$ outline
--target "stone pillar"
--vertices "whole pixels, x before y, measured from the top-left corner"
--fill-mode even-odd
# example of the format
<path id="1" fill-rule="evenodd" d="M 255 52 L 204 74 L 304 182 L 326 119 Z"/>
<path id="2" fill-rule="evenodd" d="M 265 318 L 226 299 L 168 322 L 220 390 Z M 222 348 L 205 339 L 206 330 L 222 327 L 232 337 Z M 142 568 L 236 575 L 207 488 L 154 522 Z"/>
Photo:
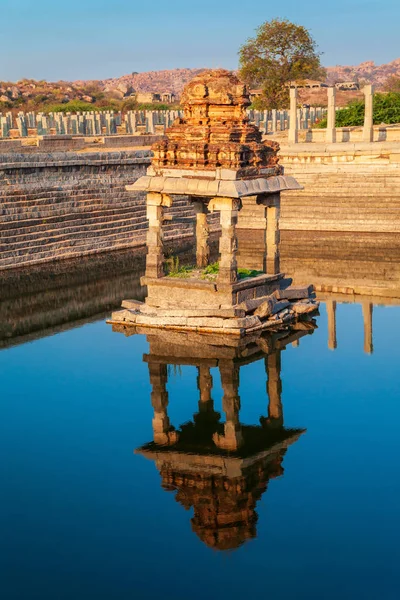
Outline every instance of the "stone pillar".
<path id="1" fill-rule="evenodd" d="M 154 416 L 152 422 L 154 443 L 163 445 L 172 444 L 177 441 L 177 433 L 171 430 L 171 427 L 167 412 L 168 400 L 168 393 L 166 388 L 167 380 L 167 365 L 163 364 L 149 362 L 148 367 L 149 368 L 150 382 L 152 386 L 151 399 L 154 410 Z"/>
<path id="2" fill-rule="evenodd" d="M 209 239 L 209 226 L 207 220 L 207 209 L 204 203 L 200 201 L 193 201 L 194 208 L 196 215 L 195 235 L 196 243 L 196 263 L 198 267 L 204 267 L 208 265 L 210 256 Z"/>
<path id="3" fill-rule="evenodd" d="M 327 315 L 328 323 L 328 348 L 332 350 L 337 349 L 336 325 L 336 301 L 329 299 L 326 302 Z"/>
<path id="4" fill-rule="evenodd" d="M 274 133 L 277 131 L 277 111 L 276 109 L 272 109 L 271 114 L 272 112 L 272 119 L 271 128 L 271 132 Z"/>
<path id="5" fill-rule="evenodd" d="M 218 280 L 218 284 L 231 284 L 237 281 L 237 260 L 236 256 L 237 250 L 237 243 L 236 228 L 238 216 L 238 209 L 240 201 L 236 199 L 230 198 L 217 197 L 212 199 L 209 204 L 209 211 L 220 210 L 220 215 L 221 233 L 219 245 L 220 256 Z"/>
<path id="6" fill-rule="evenodd" d="M 298 95 L 297 88 L 290 88 L 290 118 L 288 138 L 288 142 L 294 144 L 298 142 L 297 116 L 297 99 Z"/>
<path id="7" fill-rule="evenodd" d="M 267 227 L 266 234 L 266 274 L 276 274 L 280 272 L 280 254 L 279 250 L 280 238 L 279 224 L 280 212 L 280 193 L 277 193 L 269 197 L 269 201 L 266 210 Z"/>
<path id="8" fill-rule="evenodd" d="M 373 85 L 366 85 L 363 89 L 364 94 L 365 98 L 365 111 L 363 133 L 363 142 L 373 142 L 373 99 L 374 89 Z"/>
<path id="9" fill-rule="evenodd" d="M 224 434 L 221 435 L 216 432 L 213 436 L 213 440 L 217 447 L 224 450 L 235 451 L 242 445 L 243 441 L 240 423 L 239 420 L 240 398 L 238 394 L 239 384 L 239 367 L 232 361 L 220 361 L 219 367 L 221 376 L 221 380 L 223 391 L 223 407 L 226 417 L 226 421 L 224 425 Z"/>
<path id="10" fill-rule="evenodd" d="M 201 365 L 198 368 L 197 384 L 198 386 L 200 396 L 199 401 L 199 412 L 206 412 L 213 411 L 213 402 L 211 396 L 211 392 L 213 384 L 212 376 L 210 372 L 210 367 Z"/>
<path id="11" fill-rule="evenodd" d="M 147 238 L 146 277 L 155 278 L 160 278 L 164 276 L 163 232 L 162 228 L 164 213 L 164 206 L 171 206 L 172 203 L 169 197 L 159 193 L 155 193 L 149 192 L 146 197 L 146 201 L 147 217 L 149 221 L 149 228 L 147 234 Z"/>
<path id="12" fill-rule="evenodd" d="M 364 326 L 364 351 L 369 354 L 373 354 L 373 330 L 372 326 L 373 308 L 373 304 L 369 302 L 363 302 L 362 307 Z"/>
<path id="13" fill-rule="evenodd" d="M 327 120 L 326 139 L 326 143 L 336 143 L 336 128 L 335 124 L 336 118 L 336 107 L 335 103 L 336 95 L 336 87 L 330 87 L 327 91 L 328 99 Z"/>
<path id="14" fill-rule="evenodd" d="M 283 427 L 283 410 L 281 398 L 282 391 L 281 374 L 281 351 L 279 349 L 273 353 L 268 355 L 265 359 L 265 365 L 267 376 L 267 394 L 269 403 L 268 406 L 268 417 L 267 422 L 270 426 L 279 427 Z"/>

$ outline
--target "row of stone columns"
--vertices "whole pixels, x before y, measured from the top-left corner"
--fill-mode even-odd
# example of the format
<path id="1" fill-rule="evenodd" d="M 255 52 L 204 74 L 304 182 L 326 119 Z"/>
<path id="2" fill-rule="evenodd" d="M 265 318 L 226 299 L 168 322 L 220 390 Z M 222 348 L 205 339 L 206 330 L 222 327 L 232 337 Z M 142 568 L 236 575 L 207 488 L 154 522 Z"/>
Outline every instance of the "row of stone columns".
<path id="1" fill-rule="evenodd" d="M 224 450 L 235 451 L 243 444 L 243 439 L 239 416 L 240 408 L 239 385 L 239 367 L 234 361 L 222 360 L 219 365 L 223 394 L 223 409 L 226 417 L 223 434 L 214 433 L 213 440 L 216 446 Z M 152 388 L 151 396 L 154 415 L 152 423 L 154 443 L 162 445 L 170 445 L 178 442 L 179 436 L 171 425 L 168 414 L 167 369 L 167 365 L 149 361 L 149 367 L 150 381 Z M 281 397 L 282 386 L 281 381 L 281 351 L 277 351 L 265 357 L 265 367 L 267 376 L 268 412 L 268 418 L 262 420 L 267 422 L 269 426 L 283 427 L 283 411 Z M 211 392 L 212 392 L 213 381 L 210 369 L 206 365 L 198 367 L 197 383 L 199 392 L 199 413 L 204 413 L 214 414 L 214 405 Z"/>
<path id="2" fill-rule="evenodd" d="M 221 232 L 219 246 L 220 256 L 218 280 L 220 284 L 231 284 L 237 281 L 237 252 L 238 248 L 237 229 L 240 204 L 240 199 L 218 197 L 210 199 L 208 206 L 202 201 L 192 197 L 192 202 L 196 216 L 195 228 L 196 246 L 196 258 L 197 266 L 204 267 L 208 265 L 210 256 L 209 237 L 210 232 L 207 217 L 208 212 L 220 211 Z M 172 207 L 172 198 L 165 194 L 149 192 L 146 197 L 146 207 L 149 226 L 147 237 L 146 276 L 150 278 L 160 278 L 164 276 L 163 226 L 164 218 L 164 207 Z M 280 207 L 280 193 L 252 198 L 252 212 L 257 209 L 263 217 L 257 220 L 265 233 L 265 273 L 270 274 L 275 274 L 279 272 L 280 266 L 279 252 L 280 234 L 279 229 Z"/>
<path id="3" fill-rule="evenodd" d="M 373 85 L 366 85 L 363 89 L 365 100 L 365 112 L 362 139 L 363 142 L 373 142 L 373 101 L 374 89 Z M 327 143 L 336 143 L 336 87 L 331 87 L 327 89 L 328 100 L 326 138 L 325 139 Z M 288 143 L 293 144 L 298 143 L 298 133 L 297 110 L 298 91 L 297 88 L 290 88 L 290 118 L 288 138 Z"/>

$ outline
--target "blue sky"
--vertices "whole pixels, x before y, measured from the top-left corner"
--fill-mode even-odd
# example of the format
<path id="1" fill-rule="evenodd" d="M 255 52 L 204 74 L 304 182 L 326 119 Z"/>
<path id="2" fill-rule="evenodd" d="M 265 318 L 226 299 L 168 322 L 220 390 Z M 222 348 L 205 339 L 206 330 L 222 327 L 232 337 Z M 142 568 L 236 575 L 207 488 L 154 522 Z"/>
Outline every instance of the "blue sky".
<path id="1" fill-rule="evenodd" d="M 149 1 L 125 0 L 69 0 L 65 2 L 50 0 L 0 0 L 1 17 L 0 38 L 3 59 L 0 64 L 0 80 L 17 80 L 23 77 L 53 80 L 102 78 L 118 76 L 135 71 L 170 69 L 180 67 L 217 67 L 236 68 L 238 47 L 248 38 L 252 36 L 257 26 L 274 17 L 284 17 L 309 28 L 324 54 L 321 61 L 326 65 L 353 64 L 372 59 L 378 64 L 400 57 L 400 38 L 398 30 L 400 19 L 400 0 L 336 0 L 332 2 L 321 0 L 270 2 L 255 0 L 251 2 L 235 0 L 153 0 Z"/>

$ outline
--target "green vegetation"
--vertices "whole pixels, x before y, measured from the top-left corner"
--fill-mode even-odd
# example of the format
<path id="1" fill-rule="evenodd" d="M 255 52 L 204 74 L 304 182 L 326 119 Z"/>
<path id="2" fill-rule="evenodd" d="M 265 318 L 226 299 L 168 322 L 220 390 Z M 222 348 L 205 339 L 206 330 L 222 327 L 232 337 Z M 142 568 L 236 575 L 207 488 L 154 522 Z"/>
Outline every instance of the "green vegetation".
<path id="1" fill-rule="evenodd" d="M 250 87 L 262 89 L 262 96 L 254 101 L 254 106 L 259 109 L 279 109 L 287 106 L 289 102 L 289 87 L 291 82 L 308 78 L 325 79 L 326 74 L 320 63 L 320 54 L 317 50 L 317 46 L 310 33 L 305 27 L 297 25 L 285 19 L 274 19 L 261 25 L 257 30 L 255 38 L 251 38 L 239 49 L 240 76 Z"/>
<path id="2" fill-rule="evenodd" d="M 201 268 L 191 265 L 179 266 L 179 257 L 173 256 L 166 260 L 167 270 L 167 274 L 169 277 L 184 278 L 196 278 L 213 281 L 217 276 L 219 272 L 219 263 L 217 262 L 212 263 L 205 268 Z M 245 269 L 238 269 L 238 276 L 240 280 L 248 277 L 255 277 L 263 273 L 261 271 Z"/>
<path id="3" fill-rule="evenodd" d="M 61 112 L 63 113 L 72 112 L 72 113 L 82 111 L 98 111 L 102 109 L 90 103 L 78 100 L 75 100 L 60 104 L 54 104 L 46 105 L 43 109 L 44 112 L 48 113 L 52 112 L 56 113 Z"/>
<path id="4" fill-rule="evenodd" d="M 116 90 L 104 91 L 99 83 L 94 81 L 75 84 L 62 81 L 54 83 L 43 81 L 36 81 L 32 79 L 23 79 L 15 84 L 7 82 L 0 82 L 0 88 L 6 90 L 14 86 L 19 90 L 19 96 L 14 98 L 7 92 L 0 95 L 9 96 L 0 103 L 0 110 L 45 112 L 77 112 L 99 110 L 107 110 L 127 112 L 129 110 L 166 110 L 179 108 L 178 104 L 171 105 L 163 103 L 138 104 L 134 95 L 122 98 L 117 94 Z"/>
<path id="5" fill-rule="evenodd" d="M 391 124 L 400 123 L 400 93 L 379 93 L 374 96 L 373 122 L 377 125 L 382 124 Z M 357 100 L 349 103 L 345 108 L 341 109 L 336 112 L 336 127 L 362 126 L 364 122 L 364 100 Z M 326 128 L 328 120 L 324 119 L 314 126 L 317 128 Z"/>

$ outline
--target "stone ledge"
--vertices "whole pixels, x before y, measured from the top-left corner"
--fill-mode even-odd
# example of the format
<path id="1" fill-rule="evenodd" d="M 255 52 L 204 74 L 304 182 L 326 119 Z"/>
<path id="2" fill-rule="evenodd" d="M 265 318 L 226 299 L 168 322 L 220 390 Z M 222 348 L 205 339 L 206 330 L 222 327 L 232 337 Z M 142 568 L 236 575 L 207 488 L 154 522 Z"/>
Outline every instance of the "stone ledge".
<path id="1" fill-rule="evenodd" d="M 215 282 L 204 281 L 200 280 L 187 278 L 188 279 L 172 278 L 165 277 L 159 278 L 154 278 L 143 276 L 141 279 L 141 285 L 149 285 L 161 287 L 175 288 L 198 289 L 202 289 L 212 291 L 216 291 L 217 287 Z"/>
<path id="2" fill-rule="evenodd" d="M 273 194 L 281 191 L 292 190 L 299 190 L 303 189 L 293 176 L 288 176 L 282 175 L 265 178 L 260 178 L 236 180 L 220 180 L 199 178 L 169 177 L 158 176 L 152 177 L 146 175 L 137 180 L 134 184 L 126 186 L 127 191 L 134 191 L 153 192 L 158 193 L 196 196 L 205 197 L 219 197 L 238 198 L 263 194 Z"/>

